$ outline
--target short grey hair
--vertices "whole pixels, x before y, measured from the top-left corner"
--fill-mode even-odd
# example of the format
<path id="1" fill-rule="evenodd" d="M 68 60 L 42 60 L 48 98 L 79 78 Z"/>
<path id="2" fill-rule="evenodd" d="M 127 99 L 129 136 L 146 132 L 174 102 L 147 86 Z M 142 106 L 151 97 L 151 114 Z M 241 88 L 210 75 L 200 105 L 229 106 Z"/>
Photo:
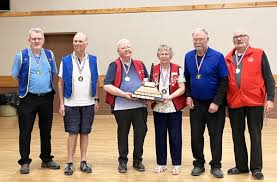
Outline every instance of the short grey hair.
<path id="1" fill-rule="evenodd" d="M 249 33 L 245 30 L 241 28 L 240 29 L 236 29 L 233 34 L 233 38 L 235 35 L 236 34 L 242 34 L 248 36 L 249 36 Z"/>
<path id="2" fill-rule="evenodd" d="M 192 35 L 193 37 L 195 33 L 198 32 L 203 32 L 207 37 L 208 38 L 209 38 L 208 33 L 208 31 L 206 29 L 202 28 L 197 28 L 193 31 Z"/>
<path id="3" fill-rule="evenodd" d="M 125 38 L 121 39 L 117 42 L 116 46 L 117 44 L 117 49 L 118 51 L 119 47 L 121 44 L 126 42 L 131 44 L 131 41 Z"/>
<path id="4" fill-rule="evenodd" d="M 171 58 L 172 58 L 174 54 L 173 51 L 172 47 L 169 46 L 165 44 L 161 44 L 158 48 L 157 52 L 157 56 L 159 56 L 159 53 L 164 50 L 169 52 Z"/>
<path id="5" fill-rule="evenodd" d="M 42 29 L 37 27 L 35 28 L 31 28 L 28 33 L 28 39 L 31 38 L 31 33 L 33 32 L 37 33 L 41 33 L 43 37 L 44 40 L 44 33 Z"/>

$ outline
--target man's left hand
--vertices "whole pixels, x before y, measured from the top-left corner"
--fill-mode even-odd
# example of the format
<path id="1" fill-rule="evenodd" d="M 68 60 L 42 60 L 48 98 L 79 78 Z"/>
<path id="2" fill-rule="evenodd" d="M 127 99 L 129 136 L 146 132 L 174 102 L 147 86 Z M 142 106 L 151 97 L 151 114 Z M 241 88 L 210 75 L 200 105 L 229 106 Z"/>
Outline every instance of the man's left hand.
<path id="1" fill-rule="evenodd" d="M 266 114 L 270 114 L 274 107 L 274 103 L 272 101 L 268 100 L 265 105 L 265 112 Z"/>
<path id="2" fill-rule="evenodd" d="M 219 107 L 217 104 L 213 103 L 211 103 L 209 108 L 208 112 L 213 113 L 217 112 Z"/>

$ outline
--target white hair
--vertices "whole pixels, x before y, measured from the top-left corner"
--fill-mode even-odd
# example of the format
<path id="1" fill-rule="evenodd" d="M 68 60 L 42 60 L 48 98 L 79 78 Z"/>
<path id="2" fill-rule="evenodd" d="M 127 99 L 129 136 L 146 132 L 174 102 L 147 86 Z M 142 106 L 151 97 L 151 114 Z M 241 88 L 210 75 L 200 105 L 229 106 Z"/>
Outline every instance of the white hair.
<path id="1" fill-rule="evenodd" d="M 125 38 L 121 39 L 117 42 L 116 46 L 117 44 L 117 49 L 119 49 L 120 45 L 123 43 L 130 43 L 131 45 L 131 41 Z"/>
<path id="2" fill-rule="evenodd" d="M 193 37 L 195 33 L 198 32 L 202 32 L 208 37 L 209 37 L 208 34 L 207 30 L 203 28 L 197 28 L 193 31 L 192 35 Z"/>
<path id="3" fill-rule="evenodd" d="M 237 29 L 236 29 L 233 34 L 233 38 L 236 34 L 241 34 L 249 36 L 249 33 L 245 30 L 241 28 Z"/>

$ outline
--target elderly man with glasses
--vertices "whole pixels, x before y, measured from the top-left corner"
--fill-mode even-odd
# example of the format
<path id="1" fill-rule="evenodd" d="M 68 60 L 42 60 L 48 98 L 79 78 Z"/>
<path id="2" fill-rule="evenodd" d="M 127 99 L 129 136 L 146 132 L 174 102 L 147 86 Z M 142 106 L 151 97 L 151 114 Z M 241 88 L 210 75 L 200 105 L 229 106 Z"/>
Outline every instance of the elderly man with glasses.
<path id="1" fill-rule="evenodd" d="M 228 170 L 228 174 L 232 175 L 244 173 L 249 173 L 247 148 L 245 141 L 245 118 L 247 118 L 248 132 L 249 130 L 251 144 L 250 170 L 254 179 L 261 180 L 264 178 L 262 171 L 262 154 L 261 133 L 263 125 L 263 121 L 265 116 L 270 113 L 273 108 L 273 104 L 275 93 L 275 82 L 270 67 L 266 54 L 262 49 L 254 48 L 249 45 L 249 36 L 247 32 L 239 30 L 235 32 L 233 36 L 233 41 L 235 48 L 231 50 L 232 51 L 226 55 L 226 61 L 229 73 L 228 77 L 229 81 L 227 93 L 227 100 L 229 111 L 228 109 L 231 124 L 236 166 Z"/>

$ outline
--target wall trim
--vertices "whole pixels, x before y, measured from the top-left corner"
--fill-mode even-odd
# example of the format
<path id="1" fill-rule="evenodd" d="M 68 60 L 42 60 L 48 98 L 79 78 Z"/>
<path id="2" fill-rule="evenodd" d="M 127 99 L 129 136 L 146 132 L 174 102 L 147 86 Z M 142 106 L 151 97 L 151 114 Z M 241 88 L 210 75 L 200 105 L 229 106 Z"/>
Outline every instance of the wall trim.
<path id="1" fill-rule="evenodd" d="M 14 88 L 18 86 L 18 84 L 16 80 L 15 80 L 10 76 L 0 76 L 0 88 Z M 99 86 L 102 88 L 104 85 L 104 81 L 105 75 L 99 75 Z M 273 76 L 275 80 L 276 84 L 277 82 L 277 74 L 273 74 Z M 277 83 L 276 86 L 274 87 L 277 87 Z"/>
<path id="2" fill-rule="evenodd" d="M 77 15 L 82 15 L 105 14 L 112 14 L 135 13 L 148 13 L 161 12 L 184 11 L 209 10 L 231 9 L 254 8 L 277 7 L 277 1 L 266 1 L 262 2 L 250 2 L 228 3 L 222 3 L 206 4 L 190 5 L 168 6 L 156 6 L 146 7 L 124 8 L 117 8 L 97 9 L 93 9 L 71 10 L 62 10 L 40 11 L 34 11 L 14 12 L 0 12 L 0 17 L 14 17 L 37 16 L 42 16 Z"/>
<path id="3" fill-rule="evenodd" d="M 0 76 L 0 88 L 16 88 L 18 87 L 18 83 L 17 80 L 13 79 L 12 76 Z M 104 84 L 104 79 L 105 75 L 99 75 L 99 86 L 102 88 Z"/>
<path id="4" fill-rule="evenodd" d="M 18 85 L 17 81 L 10 76 L 0 76 L 0 88 L 14 88 L 18 86 Z"/>

